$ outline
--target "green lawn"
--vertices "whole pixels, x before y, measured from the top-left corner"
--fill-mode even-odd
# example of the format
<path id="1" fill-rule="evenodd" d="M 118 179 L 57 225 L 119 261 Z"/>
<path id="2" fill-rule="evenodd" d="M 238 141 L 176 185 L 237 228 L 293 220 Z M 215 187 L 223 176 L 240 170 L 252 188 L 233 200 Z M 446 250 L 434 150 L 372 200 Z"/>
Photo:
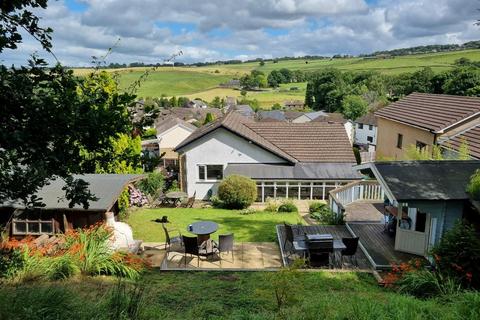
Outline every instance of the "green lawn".
<path id="1" fill-rule="evenodd" d="M 204 220 L 213 221 L 219 224 L 219 230 L 212 236 L 215 240 L 221 234 L 234 232 L 236 242 L 271 242 L 276 241 L 276 234 L 275 225 L 285 222 L 292 223 L 302 223 L 302 218 L 296 213 L 277 213 L 259 212 L 254 214 L 242 215 L 237 211 L 233 210 L 215 209 L 202 209 L 163 208 L 159 209 L 144 209 L 133 211 L 127 221 L 128 224 L 132 226 L 135 238 L 148 242 L 161 242 L 165 241 L 164 233 L 160 223 L 153 222 L 154 220 L 163 216 L 167 216 L 170 222 L 169 228 L 177 228 L 182 234 L 191 235 L 187 231 L 187 226 L 193 222 Z"/>
<path id="2" fill-rule="evenodd" d="M 379 320 L 396 319 L 400 320 L 421 319 L 441 320 L 446 319 L 480 319 L 480 294 L 469 293 L 443 299 L 421 300 L 379 287 L 371 275 L 358 273 L 302 272 L 295 281 L 297 290 L 290 290 L 288 293 L 292 300 L 278 312 L 273 291 L 270 286 L 273 277 L 278 277 L 279 273 L 251 272 L 163 272 L 153 271 L 144 275 L 143 281 L 145 289 L 139 315 L 135 319 L 255 319 L 346 319 Z M 131 291 L 118 295 L 111 294 L 116 282 L 110 278 L 97 277 L 46 283 L 32 281 L 25 284 L 3 284 L 0 288 L 0 319 L 14 320 L 19 319 L 130 319 L 127 314 L 120 315 L 127 307 L 127 301 L 135 298 Z"/>

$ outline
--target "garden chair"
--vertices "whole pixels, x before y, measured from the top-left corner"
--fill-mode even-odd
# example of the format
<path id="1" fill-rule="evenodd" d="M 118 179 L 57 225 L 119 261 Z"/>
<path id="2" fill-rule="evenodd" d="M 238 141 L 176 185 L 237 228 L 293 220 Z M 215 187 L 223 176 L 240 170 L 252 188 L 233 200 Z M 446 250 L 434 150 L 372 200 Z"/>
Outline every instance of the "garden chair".
<path id="1" fill-rule="evenodd" d="M 346 245 L 346 249 L 342 250 L 341 253 L 341 258 L 342 266 L 343 268 L 343 263 L 344 257 L 349 257 L 352 264 L 353 264 L 358 267 L 358 263 L 357 259 L 356 254 L 358 248 L 359 238 L 357 237 L 355 238 L 342 238 L 342 242 Z"/>
<path id="2" fill-rule="evenodd" d="M 308 252 L 308 259 L 311 267 L 320 266 L 329 266 L 333 265 L 332 259 L 334 251 L 333 244 L 333 239 L 331 240 L 325 240 L 309 241 L 307 242 Z"/>
<path id="3" fill-rule="evenodd" d="M 195 200 L 196 195 L 196 191 L 195 191 L 193 196 L 188 198 L 188 200 L 184 203 L 180 206 L 182 207 L 185 208 L 193 208 L 193 207 Z"/>
<path id="4" fill-rule="evenodd" d="M 306 235 L 304 234 L 299 234 L 298 230 L 291 225 L 286 223 L 284 223 L 285 233 L 285 239 L 283 245 L 283 246 L 286 252 L 287 248 L 286 246 L 288 242 L 290 246 L 290 250 L 288 250 L 290 252 L 289 256 L 294 253 L 295 253 L 293 245 L 293 241 L 305 241 L 306 239 Z"/>
<path id="5" fill-rule="evenodd" d="M 185 268 L 187 263 L 186 258 L 188 253 L 191 256 L 196 256 L 197 258 L 197 267 L 199 267 L 200 258 L 199 254 L 198 237 L 192 237 L 184 236 L 183 234 L 182 239 L 183 237 L 184 251 L 184 258 Z"/>
<path id="6" fill-rule="evenodd" d="M 229 233 L 231 234 L 219 235 L 219 241 L 217 245 L 216 243 L 216 250 L 218 251 L 218 255 L 220 259 L 220 264 L 222 263 L 222 259 L 221 255 L 222 253 L 231 252 L 232 256 L 232 264 L 234 261 L 234 254 L 233 250 L 234 244 L 234 233 Z"/>
<path id="7" fill-rule="evenodd" d="M 168 230 L 164 223 L 162 223 L 162 227 L 164 231 L 165 235 L 165 249 L 167 252 L 171 251 L 171 247 L 174 245 L 180 245 L 180 247 L 183 245 L 182 236 L 179 230 L 175 229 L 172 229 Z M 176 231 L 180 235 L 172 237 L 171 238 L 170 234 L 171 231 Z"/>

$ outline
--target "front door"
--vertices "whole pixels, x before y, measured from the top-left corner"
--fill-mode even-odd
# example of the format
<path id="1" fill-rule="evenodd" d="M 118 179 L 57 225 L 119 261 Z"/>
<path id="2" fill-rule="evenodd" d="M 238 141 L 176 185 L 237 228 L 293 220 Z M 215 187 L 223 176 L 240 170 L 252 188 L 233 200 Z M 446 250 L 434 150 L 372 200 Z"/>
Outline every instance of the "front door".
<path id="1" fill-rule="evenodd" d="M 395 250 L 401 251 L 422 256 L 426 256 L 429 241 L 430 219 L 430 214 L 419 211 L 415 208 L 402 207 L 398 212 L 403 212 L 403 215 L 399 214 L 397 221 L 397 225 L 395 241 Z"/>

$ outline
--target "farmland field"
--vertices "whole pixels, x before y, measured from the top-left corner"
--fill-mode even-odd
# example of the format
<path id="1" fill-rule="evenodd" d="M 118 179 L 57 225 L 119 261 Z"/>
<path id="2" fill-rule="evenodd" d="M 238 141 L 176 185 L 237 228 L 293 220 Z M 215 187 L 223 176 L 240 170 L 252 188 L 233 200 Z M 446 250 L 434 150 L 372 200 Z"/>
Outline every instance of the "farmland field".
<path id="1" fill-rule="evenodd" d="M 480 61 L 480 50 L 465 50 L 460 51 L 402 56 L 386 59 L 371 59 L 357 58 L 309 60 L 307 64 L 305 59 L 279 61 L 275 63 L 271 61 L 266 61 L 264 66 L 260 66 L 258 62 L 252 62 L 239 64 L 213 65 L 202 67 L 166 67 L 158 68 L 152 72 L 136 92 L 138 97 L 158 97 L 163 94 L 167 96 L 186 96 L 190 98 L 200 98 L 206 101 L 211 101 L 216 96 L 223 97 L 232 96 L 239 97 L 241 91 L 227 88 L 218 88 L 219 84 L 234 78 L 238 78 L 254 69 L 268 73 L 275 69 L 287 68 L 293 70 L 316 71 L 331 67 L 346 71 L 358 72 L 363 71 L 376 71 L 386 74 L 397 74 L 416 71 L 424 67 L 430 67 L 436 72 L 447 70 L 453 66 L 455 60 L 464 57 L 474 61 Z M 274 104 L 293 99 L 303 101 L 305 93 L 305 84 L 291 84 L 287 86 L 297 86 L 300 90 L 292 91 L 287 87 L 271 90 L 256 92 L 248 92 L 247 99 L 257 99 L 263 108 L 269 108 Z M 121 88 L 125 89 L 142 75 L 148 67 L 113 69 L 107 70 L 118 73 Z M 74 69 L 75 74 L 82 76 L 86 74 L 92 69 Z"/>

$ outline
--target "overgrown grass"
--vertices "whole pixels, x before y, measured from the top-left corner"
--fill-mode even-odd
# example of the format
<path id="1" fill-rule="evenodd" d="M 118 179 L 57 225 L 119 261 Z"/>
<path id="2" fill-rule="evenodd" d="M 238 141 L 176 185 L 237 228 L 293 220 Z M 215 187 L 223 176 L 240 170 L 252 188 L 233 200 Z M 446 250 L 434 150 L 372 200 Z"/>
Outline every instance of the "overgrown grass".
<path id="1" fill-rule="evenodd" d="M 69 281 L 18 286 L 4 285 L 0 288 L 0 319 L 112 319 L 121 315 L 120 319 L 134 318 L 141 319 L 366 319 L 478 319 L 480 315 L 480 293 L 466 293 L 445 299 L 422 300 L 380 288 L 369 274 L 355 273 L 333 273 L 327 272 L 301 273 L 296 279 L 299 290 L 295 297 L 295 301 L 285 306 L 279 311 L 270 284 L 273 275 L 260 272 L 235 273 L 231 272 L 172 272 L 164 273 L 152 272 L 146 274 L 143 279 L 146 289 L 135 301 L 140 301 L 140 310 L 136 311 L 136 303 L 125 302 L 124 292 L 134 292 L 136 286 L 132 283 L 127 291 L 118 292 L 117 283 L 107 278 L 87 278 L 77 282 Z M 112 301 L 121 301 L 121 310 L 112 307 Z"/>
<path id="2" fill-rule="evenodd" d="M 303 221 L 297 213 L 280 213 L 262 212 L 246 215 L 241 215 L 237 210 L 213 209 L 190 209 L 177 208 L 175 209 L 165 208 L 159 209 L 145 209 L 136 211 L 131 213 L 127 223 L 131 225 L 133 229 L 135 238 L 150 242 L 161 242 L 165 241 L 164 233 L 160 224 L 153 220 L 167 216 L 170 223 L 169 228 L 177 228 L 182 234 L 191 235 L 187 231 L 187 226 L 193 222 L 205 220 L 213 221 L 219 224 L 219 230 L 211 236 L 215 239 L 221 234 L 233 232 L 235 235 L 235 241 L 240 242 L 272 242 L 276 240 L 276 234 L 275 225 L 280 224 L 284 222 L 296 224 Z"/>

